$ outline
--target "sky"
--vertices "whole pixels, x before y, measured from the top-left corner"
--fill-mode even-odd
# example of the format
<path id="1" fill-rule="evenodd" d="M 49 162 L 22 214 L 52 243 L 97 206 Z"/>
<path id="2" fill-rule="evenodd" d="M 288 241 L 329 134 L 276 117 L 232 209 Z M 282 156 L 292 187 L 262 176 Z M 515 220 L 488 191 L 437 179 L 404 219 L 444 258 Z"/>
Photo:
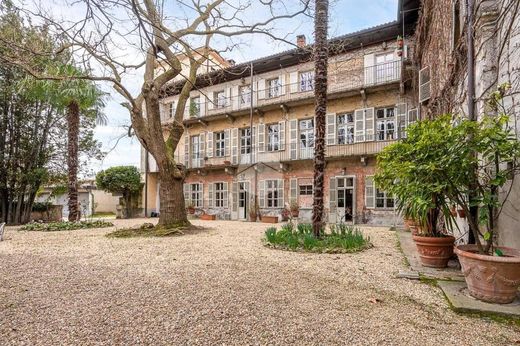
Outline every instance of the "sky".
<path id="1" fill-rule="evenodd" d="M 109 87 L 103 87 L 109 94 L 106 103 L 105 113 L 108 119 L 108 126 L 98 126 L 95 130 L 95 138 L 101 142 L 103 150 L 108 152 L 103 161 L 91 161 L 90 168 L 94 173 L 113 166 L 126 165 L 139 166 L 140 156 L 140 144 L 137 138 L 125 136 L 130 122 L 128 110 L 120 106 L 121 98 Z M 334 37 L 388 22 L 396 20 L 397 16 L 397 0 L 331 0 L 330 5 L 330 15 L 329 36 Z M 224 54 L 225 58 L 234 60 L 239 63 L 269 55 L 292 48 L 286 44 L 275 42 L 266 36 L 260 35 L 243 39 L 239 49 Z M 295 42 L 297 34 L 305 34 L 308 42 L 312 42 L 313 24 L 310 18 L 305 19 L 301 18 L 284 24 L 279 30 L 287 30 L 287 40 Z M 139 76 L 135 76 L 135 89 L 139 88 Z M 286 4 L 295 0 L 288 0 Z"/>

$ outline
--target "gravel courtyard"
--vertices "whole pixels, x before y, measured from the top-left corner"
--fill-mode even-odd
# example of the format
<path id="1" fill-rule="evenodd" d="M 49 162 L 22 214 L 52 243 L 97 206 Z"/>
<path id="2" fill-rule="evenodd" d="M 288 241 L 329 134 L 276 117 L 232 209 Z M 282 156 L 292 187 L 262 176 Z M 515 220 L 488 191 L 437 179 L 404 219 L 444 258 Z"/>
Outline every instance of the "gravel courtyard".
<path id="1" fill-rule="evenodd" d="M 194 221 L 195 225 L 202 225 L 211 229 L 178 237 L 111 239 L 103 236 L 113 228 L 46 233 L 6 230 L 7 241 L 0 242 L 0 345 L 88 345 L 123 344 L 127 345 L 222 344 L 230 345 L 273 344 L 323 345 L 329 344 L 430 345 L 508 345 L 520 343 L 520 328 L 487 320 L 458 315 L 450 310 L 439 289 L 423 283 L 395 278 L 397 271 L 405 268 L 402 256 L 397 247 L 395 234 L 384 228 L 364 228 L 376 247 L 361 253 L 342 255 L 324 255 L 295 253 L 265 248 L 260 240 L 267 225 L 237 222 Z M 136 224 L 144 220 L 118 221 L 117 226 Z"/>

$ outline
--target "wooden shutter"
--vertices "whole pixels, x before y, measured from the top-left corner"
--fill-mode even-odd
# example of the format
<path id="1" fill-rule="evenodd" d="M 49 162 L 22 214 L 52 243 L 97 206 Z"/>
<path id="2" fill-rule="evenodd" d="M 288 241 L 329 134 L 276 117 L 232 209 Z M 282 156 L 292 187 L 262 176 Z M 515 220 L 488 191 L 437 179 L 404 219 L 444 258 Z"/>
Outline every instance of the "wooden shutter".
<path id="1" fill-rule="evenodd" d="M 365 179 L 365 204 L 366 208 L 374 208 L 375 206 L 375 188 L 374 183 L 373 176 L 366 176 Z"/>
<path id="2" fill-rule="evenodd" d="M 229 207 L 228 198 L 228 182 L 224 182 L 223 185 L 223 206 L 224 208 L 228 208 Z"/>
<path id="3" fill-rule="evenodd" d="M 266 83 L 265 79 L 259 79 L 258 82 L 258 90 L 257 88 L 258 95 L 258 99 L 265 99 L 266 97 L 266 93 L 265 91 L 266 87 Z"/>
<path id="4" fill-rule="evenodd" d="M 186 207 L 189 203 L 190 199 L 190 185 L 186 183 L 183 184 L 183 189 L 185 205 Z"/>
<path id="5" fill-rule="evenodd" d="M 407 126 L 407 104 L 405 103 L 400 103 L 396 105 L 395 126 L 395 132 L 397 135 L 393 138 L 396 139 L 400 139 L 405 137 L 406 135 L 405 130 Z"/>
<path id="6" fill-rule="evenodd" d="M 199 135 L 199 156 L 200 158 L 199 163 L 199 167 L 203 167 L 204 163 L 205 151 L 205 135 L 206 134 L 202 133 L 200 134 Z"/>
<path id="7" fill-rule="evenodd" d="M 226 129 L 225 131 L 224 129 L 224 151 L 225 151 L 224 155 L 227 157 L 231 156 L 230 155 L 230 129 Z"/>
<path id="8" fill-rule="evenodd" d="M 285 150 L 286 143 L 285 140 L 285 134 L 286 130 L 285 121 L 280 121 L 279 124 L 279 150 Z"/>
<path id="9" fill-rule="evenodd" d="M 238 164 L 238 128 L 235 128 L 231 129 L 231 137 L 232 135 L 231 142 L 231 149 L 232 163 L 234 164 Z"/>
<path id="10" fill-rule="evenodd" d="M 265 152 L 265 124 L 258 124 L 258 142 L 257 140 L 258 146 L 258 152 Z"/>
<path id="11" fill-rule="evenodd" d="M 336 212 L 337 206 L 336 184 L 336 178 L 334 177 L 330 177 L 329 182 L 329 217 L 328 219 L 329 223 L 336 223 L 337 221 L 337 210 Z"/>
<path id="12" fill-rule="evenodd" d="M 286 91 L 286 78 L 285 73 L 282 73 L 279 78 L 280 84 L 280 95 L 284 95 Z"/>
<path id="13" fill-rule="evenodd" d="M 419 109 L 415 108 L 408 111 L 408 125 L 415 122 L 419 120 L 419 117 L 418 110 Z"/>
<path id="14" fill-rule="evenodd" d="M 209 185 L 208 206 L 209 208 L 213 208 L 214 206 L 214 183 L 209 183 Z"/>
<path id="15" fill-rule="evenodd" d="M 188 169 L 191 165 L 190 154 L 190 137 L 188 133 L 186 131 L 185 133 L 184 147 L 185 159 L 185 165 Z"/>
<path id="16" fill-rule="evenodd" d="M 231 213 L 232 215 L 232 219 L 238 219 L 238 182 L 234 181 L 233 183 L 232 181 L 232 209 Z"/>
<path id="17" fill-rule="evenodd" d="M 214 137 L 214 133 L 212 132 L 207 132 L 207 145 L 206 154 L 208 158 L 209 158 L 213 157 L 214 147 L 213 149 Z"/>
<path id="18" fill-rule="evenodd" d="M 299 75 L 297 71 L 295 72 L 291 72 L 290 75 L 290 91 L 291 93 L 295 93 L 298 92 L 299 89 L 298 76 Z"/>
<path id="19" fill-rule="evenodd" d="M 261 208 L 265 208 L 266 203 L 265 202 L 265 185 L 266 181 L 264 180 L 260 180 L 259 183 L 259 207 Z"/>
<path id="20" fill-rule="evenodd" d="M 278 203 L 278 208 L 284 208 L 284 181 L 283 179 L 279 179 L 277 182 Z"/>
<path id="21" fill-rule="evenodd" d="M 232 109 L 235 110 L 239 109 L 239 87 L 238 85 L 234 85 L 232 88 L 231 93 L 232 105 Z"/>
<path id="22" fill-rule="evenodd" d="M 293 119 L 289 121 L 289 127 L 290 137 L 289 141 L 290 147 L 290 159 L 295 161 L 298 157 L 298 121 L 297 119 Z"/>
<path id="23" fill-rule="evenodd" d="M 431 94 L 430 85 L 430 67 L 428 66 L 423 68 L 419 71 L 419 102 L 422 103 L 430 99 Z"/>
<path id="24" fill-rule="evenodd" d="M 367 108 L 364 110 L 365 122 L 365 141 L 374 141 L 375 137 L 374 134 L 375 124 L 375 112 L 374 108 Z"/>
<path id="25" fill-rule="evenodd" d="M 224 107 L 227 107 L 232 105 L 231 91 L 231 87 L 227 87 L 224 89 L 225 93 L 225 103 Z"/>
<path id="26" fill-rule="evenodd" d="M 327 145 L 335 145 L 336 143 L 336 115 L 335 113 L 331 113 L 326 115 L 326 133 Z"/>
<path id="27" fill-rule="evenodd" d="M 365 123 L 364 118 L 364 109 L 359 109 L 354 111 L 354 126 L 355 142 L 363 142 L 365 139 L 365 131 L 364 127 Z"/>
<path id="28" fill-rule="evenodd" d="M 296 178 L 291 178 L 290 181 L 290 192 L 289 203 L 294 203 L 292 202 L 298 203 L 298 179 Z"/>
<path id="29" fill-rule="evenodd" d="M 364 84 L 367 85 L 371 85 L 375 83 L 376 68 L 375 65 L 375 55 L 373 54 L 368 54 L 364 55 Z"/>
<path id="30" fill-rule="evenodd" d="M 251 150 L 251 163 L 255 163 L 258 150 L 256 143 L 257 131 L 257 126 L 255 125 L 253 125 L 252 130 L 252 135 L 251 133 L 252 142 L 251 140 L 252 145 Z"/>

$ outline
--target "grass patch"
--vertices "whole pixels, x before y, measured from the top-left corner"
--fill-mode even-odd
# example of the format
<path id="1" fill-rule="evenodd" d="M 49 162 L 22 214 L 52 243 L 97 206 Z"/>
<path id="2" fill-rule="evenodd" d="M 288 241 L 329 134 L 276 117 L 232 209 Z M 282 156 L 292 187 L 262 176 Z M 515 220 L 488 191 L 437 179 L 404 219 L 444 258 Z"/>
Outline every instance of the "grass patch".
<path id="1" fill-rule="evenodd" d="M 113 223 L 101 220 L 96 220 L 92 221 L 83 221 L 71 222 L 67 221 L 55 222 L 44 223 L 40 222 L 32 222 L 25 225 L 19 230 L 26 231 L 39 231 L 43 232 L 64 231 L 83 229 L 114 227 Z"/>
<path id="2" fill-rule="evenodd" d="M 189 225 L 183 225 L 168 227 L 160 226 L 156 226 L 151 223 L 144 223 L 144 224 L 129 228 L 124 228 L 108 233 L 106 236 L 110 238 L 122 238 L 145 237 L 166 237 L 171 236 L 182 235 L 188 232 L 199 231 L 203 230 L 206 228 Z"/>
<path id="3" fill-rule="evenodd" d="M 110 217 L 114 217 L 116 216 L 115 213 L 111 212 L 96 212 L 89 217 L 93 218 L 97 218 Z"/>
<path id="4" fill-rule="evenodd" d="M 315 237 L 313 233 L 311 224 L 299 224 L 295 227 L 291 222 L 282 226 L 280 230 L 275 227 L 269 227 L 265 232 L 265 236 L 264 240 L 267 246 L 280 249 L 295 251 L 299 251 L 325 253 L 349 253 L 361 251 L 369 248 L 373 246 L 369 237 L 366 237 L 359 228 L 343 224 L 330 225 L 328 232 L 324 232 L 324 235 L 320 238 Z"/>

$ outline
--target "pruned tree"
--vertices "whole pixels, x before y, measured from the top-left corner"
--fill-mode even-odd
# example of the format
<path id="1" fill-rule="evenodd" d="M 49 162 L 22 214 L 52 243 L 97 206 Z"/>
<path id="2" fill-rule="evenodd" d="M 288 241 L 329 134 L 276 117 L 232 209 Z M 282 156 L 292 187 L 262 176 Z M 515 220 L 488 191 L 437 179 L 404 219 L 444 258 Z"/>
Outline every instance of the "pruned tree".
<path id="1" fill-rule="evenodd" d="M 96 185 L 98 188 L 110 193 L 121 194 L 124 201 L 125 213 L 124 217 L 127 218 L 132 216 L 132 196 L 135 196 L 140 190 L 142 186 L 140 180 L 140 174 L 136 167 L 132 166 L 118 166 L 116 167 L 112 167 L 100 172 L 96 175 Z"/>
<path id="2" fill-rule="evenodd" d="M 85 16 L 79 21 L 54 20 L 41 7 L 34 11 L 24 8 L 27 12 L 42 19 L 50 30 L 60 34 L 64 39 L 63 49 L 72 49 L 75 57 L 81 59 L 89 71 L 93 65 L 99 73 L 73 77 L 83 79 L 109 82 L 124 99 L 123 105 L 129 110 L 133 130 L 143 146 L 154 158 L 158 166 L 160 186 L 160 214 L 159 225 L 168 227 L 188 224 L 184 203 L 182 184 L 186 175 L 182 166 L 174 160 L 174 153 L 184 130 L 182 120 L 190 92 L 196 84 L 199 67 L 207 60 L 212 49 L 211 44 L 218 43 L 233 47 L 237 36 L 252 34 L 263 34 L 282 41 L 273 30 L 274 24 L 281 20 L 287 20 L 306 13 L 310 0 L 298 0 L 288 9 L 281 0 L 272 0 L 259 2 L 215 0 L 208 1 L 192 0 L 168 1 L 168 7 L 158 6 L 154 0 L 83 0 L 70 4 L 84 10 Z M 162 127 L 160 113 L 160 100 L 166 87 L 181 76 L 184 81 L 179 90 L 179 97 L 173 122 L 166 129 Z M 23 67 L 39 78 L 51 78 L 35 71 L 19 56 L 3 57 L 8 61 Z M 142 73 L 143 78 L 138 92 L 132 92 L 133 85 L 125 78 L 137 72 Z M 179 58 L 181 53 L 187 58 L 188 66 L 184 68 Z M 160 64 L 167 67 L 163 73 L 157 74 L 156 67 Z M 31 53 L 45 54 L 54 52 L 40 52 Z M 19 45 L 15 41 L 10 43 L 15 46 Z M 132 59 L 127 58 L 130 51 Z"/>

